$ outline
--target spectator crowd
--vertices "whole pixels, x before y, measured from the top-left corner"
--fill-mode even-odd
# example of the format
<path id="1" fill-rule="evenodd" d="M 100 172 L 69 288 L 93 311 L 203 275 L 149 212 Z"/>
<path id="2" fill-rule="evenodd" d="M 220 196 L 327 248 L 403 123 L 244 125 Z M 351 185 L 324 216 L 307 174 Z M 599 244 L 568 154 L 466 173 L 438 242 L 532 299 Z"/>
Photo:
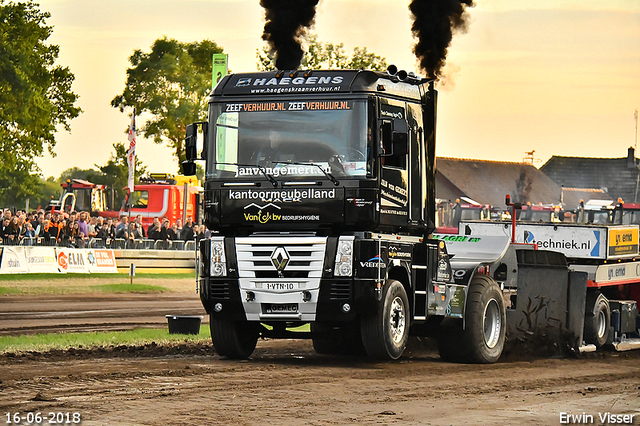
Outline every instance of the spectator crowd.
<path id="1" fill-rule="evenodd" d="M 142 248 L 141 241 L 154 241 L 153 248 L 171 248 L 174 242 L 187 242 L 209 237 L 211 232 L 203 225 L 194 224 L 190 217 L 183 226 L 180 218 L 172 225 L 168 218 L 154 218 L 152 225 L 145 229 L 142 222 L 142 216 L 138 215 L 129 223 L 129 216 L 120 216 L 119 220 L 91 215 L 87 212 L 72 212 L 68 214 L 60 211 L 51 212 L 42 210 L 32 212 L 18 211 L 14 213 L 8 209 L 3 209 L 0 236 L 3 245 L 34 245 L 61 246 L 79 248 L 100 246 L 109 247 L 115 241 L 123 242 L 127 248 Z"/>

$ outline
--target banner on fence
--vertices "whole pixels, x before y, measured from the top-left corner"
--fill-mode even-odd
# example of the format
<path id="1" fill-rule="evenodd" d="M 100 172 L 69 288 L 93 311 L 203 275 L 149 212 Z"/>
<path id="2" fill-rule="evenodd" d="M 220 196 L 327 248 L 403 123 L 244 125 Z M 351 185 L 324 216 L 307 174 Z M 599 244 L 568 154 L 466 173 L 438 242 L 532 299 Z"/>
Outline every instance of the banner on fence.
<path id="1" fill-rule="evenodd" d="M 81 249 L 46 247 L 5 246 L 0 248 L 0 274 L 35 273 L 117 273 L 115 254 L 112 249 Z"/>
<path id="2" fill-rule="evenodd" d="M 89 262 L 89 272 L 94 273 L 118 273 L 115 255 L 113 250 L 101 249 L 94 249 L 92 250 L 87 250 L 87 258 Z"/>
<path id="3" fill-rule="evenodd" d="M 59 272 L 55 253 L 52 247 L 24 247 L 26 263 L 28 272 L 33 273 L 55 273 Z"/>
<path id="4" fill-rule="evenodd" d="M 89 273 L 88 262 L 86 259 L 86 250 L 82 249 L 75 249 L 69 248 L 57 247 L 55 248 L 58 267 L 60 272 L 69 273 Z"/>
<path id="5" fill-rule="evenodd" d="M 5 246 L 2 251 L 2 259 L 0 263 L 0 273 L 24 273 L 28 272 L 27 263 L 26 261 L 24 247 L 19 246 L 15 247 Z"/>

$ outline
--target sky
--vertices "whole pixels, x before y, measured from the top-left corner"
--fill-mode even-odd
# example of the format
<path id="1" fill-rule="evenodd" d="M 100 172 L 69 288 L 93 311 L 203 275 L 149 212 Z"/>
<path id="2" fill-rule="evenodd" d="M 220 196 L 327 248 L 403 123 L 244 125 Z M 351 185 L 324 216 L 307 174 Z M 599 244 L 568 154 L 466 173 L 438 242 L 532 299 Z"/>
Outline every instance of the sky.
<path id="1" fill-rule="evenodd" d="M 626 158 L 628 148 L 636 146 L 637 124 L 633 111 L 640 109 L 640 0 L 476 0 L 476 6 L 467 10 L 470 18 L 467 32 L 455 34 L 447 59 L 446 74 L 439 88 L 436 156 L 515 162 L 521 162 L 533 150 L 535 166 L 540 167 L 552 156 Z M 164 36 L 187 42 L 213 39 L 228 55 L 231 72 L 256 71 L 256 51 L 263 48 L 264 9 L 254 0 L 36 0 L 42 10 L 52 13 L 46 24 L 55 27 L 47 43 L 60 45 L 59 65 L 68 66 L 76 78 L 72 90 L 80 96 L 77 104 L 85 111 L 71 122 L 71 133 L 61 129 L 56 135 L 55 159 L 47 155 L 36 160 L 44 177 L 57 176 L 70 167 L 89 168 L 104 165 L 114 153 L 113 144 L 117 142 L 128 144 L 125 132 L 131 119 L 110 105 L 110 101 L 124 90 L 129 57 L 136 48 L 148 52 L 153 41 Z M 407 0 L 320 0 L 313 29 L 320 42 L 343 43 L 348 54 L 356 47 L 364 47 L 402 69 L 422 75 L 412 50 L 415 40 L 411 33 L 412 19 Z M 137 155 L 151 173 L 175 173 L 179 169 L 170 149 L 138 135 Z"/>

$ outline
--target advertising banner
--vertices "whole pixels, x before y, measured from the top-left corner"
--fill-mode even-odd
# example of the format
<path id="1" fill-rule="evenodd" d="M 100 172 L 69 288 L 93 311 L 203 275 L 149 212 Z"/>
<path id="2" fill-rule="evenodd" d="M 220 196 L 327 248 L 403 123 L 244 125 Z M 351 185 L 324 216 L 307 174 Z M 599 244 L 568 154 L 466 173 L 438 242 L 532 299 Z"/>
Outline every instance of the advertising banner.
<path id="1" fill-rule="evenodd" d="M 117 273 L 116 259 L 113 250 L 101 249 L 97 249 L 93 250 L 87 250 L 87 259 L 89 264 L 88 268 L 90 273 Z"/>
<path id="2" fill-rule="evenodd" d="M 539 249 L 557 251 L 562 253 L 571 258 L 596 259 L 607 259 L 607 244 L 608 228 L 604 226 L 566 224 L 556 223 L 517 223 L 515 242 L 520 243 L 537 244 Z M 459 225 L 459 233 L 474 235 L 500 235 L 511 236 L 511 223 L 503 222 L 476 221 L 470 222 L 461 221 Z"/>
<path id="3" fill-rule="evenodd" d="M 55 249 L 54 247 L 24 247 L 27 268 L 29 273 L 55 273 L 59 272 L 56 256 Z"/>
<path id="4" fill-rule="evenodd" d="M 611 257 L 627 255 L 637 255 L 638 253 L 639 231 L 637 227 L 617 227 L 609 229 L 608 250 L 609 256 Z"/>
<path id="5" fill-rule="evenodd" d="M 59 272 L 68 273 L 89 273 L 87 257 L 87 251 L 82 249 L 62 248 L 58 247 L 55 249 L 58 268 Z"/>
<path id="6" fill-rule="evenodd" d="M 0 266 L 0 274 L 35 273 L 118 273 L 114 251 L 110 249 L 76 249 L 56 247 L 4 246 L 0 248 L 1 261 Z"/>
<path id="7" fill-rule="evenodd" d="M 212 64 L 213 62 L 212 71 L 212 88 L 213 90 L 220 81 L 228 72 L 228 54 L 217 53 L 212 55 Z"/>
<path id="8" fill-rule="evenodd" d="M 23 273 L 28 272 L 24 248 L 19 246 L 4 246 L 2 252 L 2 259 L 0 265 L 0 273 L 4 274 Z"/>

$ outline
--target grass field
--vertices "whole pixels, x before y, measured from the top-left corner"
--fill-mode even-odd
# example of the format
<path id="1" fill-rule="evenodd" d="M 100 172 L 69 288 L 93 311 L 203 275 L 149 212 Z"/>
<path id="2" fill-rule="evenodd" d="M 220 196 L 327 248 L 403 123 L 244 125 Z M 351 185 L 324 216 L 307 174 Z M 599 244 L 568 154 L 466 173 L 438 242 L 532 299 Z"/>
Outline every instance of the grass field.
<path id="1" fill-rule="evenodd" d="M 0 275 L 0 304 L 3 296 L 58 294 L 126 293 L 140 293 L 193 292 L 195 287 L 194 273 L 138 273 L 134 278 L 132 283 L 128 274 L 26 274 Z M 199 335 L 170 335 L 167 329 L 138 329 L 129 331 L 101 333 L 58 333 L 0 337 L 0 353 L 13 352 L 43 351 L 52 349 L 79 348 L 93 348 L 102 346 L 143 345 L 154 342 L 160 345 L 167 342 L 210 340 L 209 327 L 203 326 Z"/>
<path id="2" fill-rule="evenodd" d="M 128 274 L 14 274 L 0 275 L 0 296 L 9 295 L 68 294 L 101 293 L 148 293 L 192 291 L 195 287 L 195 278 L 193 273 L 139 273 L 131 280 Z"/>
<path id="3" fill-rule="evenodd" d="M 83 348 L 88 349 L 113 346 L 130 345 L 142 346 L 154 342 L 159 345 L 180 342 L 210 342 L 210 334 L 208 326 L 201 326 L 199 335 L 169 334 L 168 329 L 139 329 L 117 332 L 56 333 L 16 336 L 0 336 L 0 353 L 19 353 L 36 351 L 41 352 L 53 349 Z"/>

